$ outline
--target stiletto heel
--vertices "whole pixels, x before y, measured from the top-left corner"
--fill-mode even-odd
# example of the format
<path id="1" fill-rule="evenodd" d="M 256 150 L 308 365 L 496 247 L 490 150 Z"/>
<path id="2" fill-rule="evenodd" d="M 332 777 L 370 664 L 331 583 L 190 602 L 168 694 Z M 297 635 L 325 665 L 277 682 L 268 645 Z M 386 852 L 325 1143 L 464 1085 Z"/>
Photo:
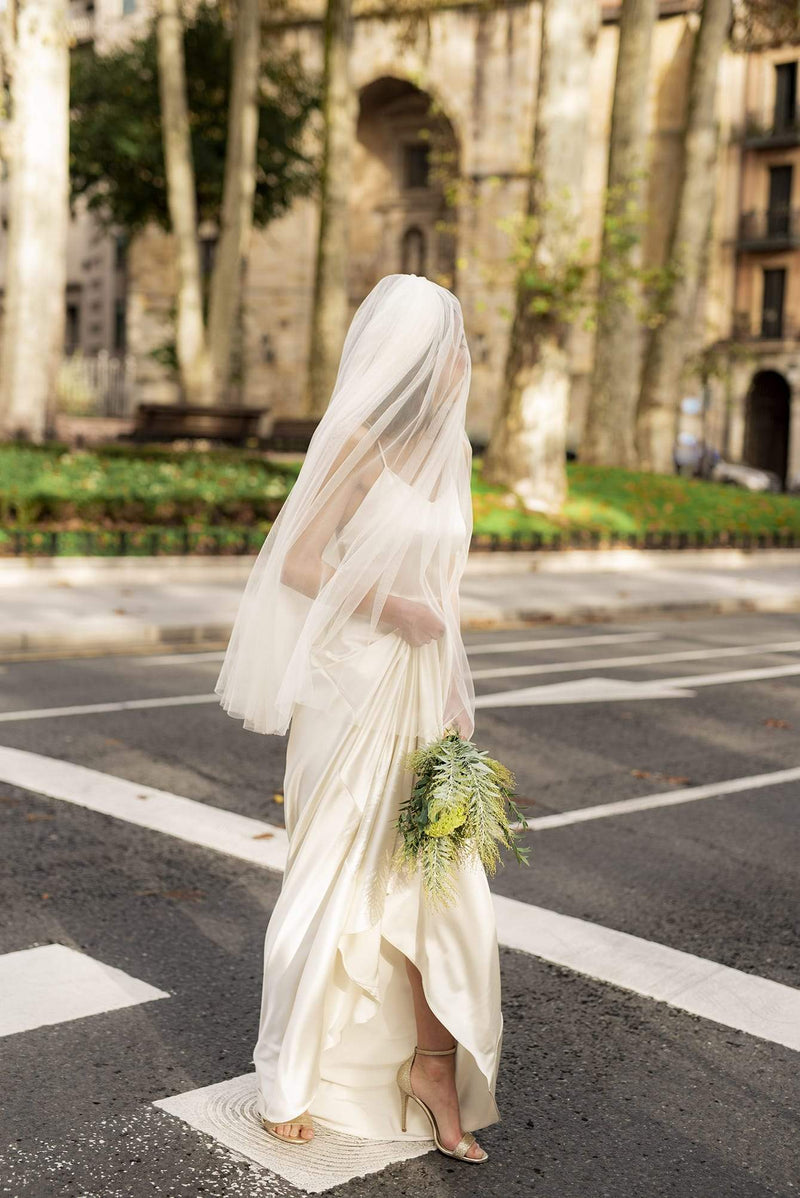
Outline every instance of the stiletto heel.
<path id="1" fill-rule="evenodd" d="M 407 1131 L 407 1107 L 409 1099 L 413 1099 L 426 1115 L 430 1124 L 436 1148 L 445 1155 L 472 1163 L 480 1163 L 488 1159 L 488 1152 L 481 1157 L 469 1157 L 467 1153 L 476 1140 L 472 1132 L 465 1132 L 452 1151 L 445 1148 L 440 1139 L 438 1124 L 432 1111 L 422 1099 L 415 1093 L 411 1084 L 411 1070 L 416 1054 L 436 1056 L 454 1055 L 456 1051 L 457 1043 L 452 1048 L 443 1050 L 427 1050 L 416 1047 L 410 1057 L 399 1066 L 397 1073 L 397 1081 L 401 1096 L 401 1126 L 403 1131 Z"/>

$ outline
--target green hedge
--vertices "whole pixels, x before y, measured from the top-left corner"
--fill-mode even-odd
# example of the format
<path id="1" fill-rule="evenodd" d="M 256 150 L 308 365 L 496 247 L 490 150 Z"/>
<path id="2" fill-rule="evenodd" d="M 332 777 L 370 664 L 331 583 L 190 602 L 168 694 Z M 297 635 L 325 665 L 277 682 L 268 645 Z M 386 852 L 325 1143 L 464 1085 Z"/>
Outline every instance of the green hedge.
<path id="1" fill-rule="evenodd" d="M 0 446 L 0 552 L 114 553 L 115 535 L 125 532 L 122 552 L 171 552 L 170 543 L 180 552 L 245 552 L 259 546 L 296 479 L 302 458 L 276 462 L 256 452 L 231 449 L 203 452 L 158 446 L 113 445 L 90 451 L 72 451 L 65 445 L 26 446 L 8 444 Z M 753 494 L 737 488 L 677 477 L 569 464 L 569 500 L 557 520 L 525 511 L 512 493 L 483 481 L 480 456 L 475 454 L 472 487 L 476 543 L 516 541 L 578 543 L 581 537 L 636 541 L 679 534 L 701 543 L 738 543 L 743 537 L 766 538 L 773 542 L 800 535 L 800 495 Z M 91 541 L 92 532 L 109 534 Z"/>
<path id="2" fill-rule="evenodd" d="M 0 445 L 0 524 L 31 528 L 54 524 L 111 527 L 127 525 L 247 524 L 275 517 L 297 475 L 298 464 L 282 466 L 253 455 L 222 451 L 204 453 L 164 451 L 153 447 L 145 451 L 124 447 L 87 451 L 70 451 L 65 446 L 37 447 Z"/>

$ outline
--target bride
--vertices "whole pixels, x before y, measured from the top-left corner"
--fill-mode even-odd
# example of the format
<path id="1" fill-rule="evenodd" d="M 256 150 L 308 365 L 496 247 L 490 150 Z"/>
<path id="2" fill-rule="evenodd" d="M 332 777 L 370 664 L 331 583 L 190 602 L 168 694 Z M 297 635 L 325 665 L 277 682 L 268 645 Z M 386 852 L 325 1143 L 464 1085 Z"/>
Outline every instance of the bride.
<path id="1" fill-rule="evenodd" d="M 313 435 L 301 471 L 258 555 L 245 589 L 215 690 L 224 709 L 253 732 L 288 733 L 284 787 L 285 824 L 289 845 L 282 887 L 266 931 L 260 1027 L 254 1051 L 259 1115 L 266 1132 L 290 1144 L 309 1145 L 315 1122 L 339 1132 L 372 1139 L 431 1138 L 445 1154 L 474 1163 L 489 1158 L 471 1132 L 501 1119 L 494 1096 L 502 1042 L 499 959 L 494 910 L 486 876 L 480 865 L 463 867 L 457 877 L 458 902 L 446 910 L 431 910 L 416 874 L 398 876 L 391 866 L 399 805 L 410 793 L 414 777 L 403 764 L 408 753 L 453 725 L 468 739 L 474 731 L 474 690 L 460 630 L 458 590 L 472 533 L 470 482 L 471 452 L 464 425 L 471 366 L 459 301 L 452 293 L 423 277 L 398 273 L 381 279 L 358 308 L 348 331 L 331 400 Z"/>

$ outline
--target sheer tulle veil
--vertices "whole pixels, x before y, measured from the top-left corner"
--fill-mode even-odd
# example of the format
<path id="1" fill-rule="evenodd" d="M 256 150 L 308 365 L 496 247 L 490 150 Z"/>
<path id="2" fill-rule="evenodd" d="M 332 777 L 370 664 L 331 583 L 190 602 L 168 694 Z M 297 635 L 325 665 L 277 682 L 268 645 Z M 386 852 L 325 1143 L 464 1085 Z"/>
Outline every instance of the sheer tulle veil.
<path id="1" fill-rule="evenodd" d="M 397 635 L 401 618 L 407 628 L 417 614 L 434 611 L 445 628 L 429 645 L 404 641 L 408 653 L 435 652 L 440 656 L 441 706 L 444 724 L 454 723 L 467 738 L 474 730 L 474 690 L 460 631 L 458 592 L 472 532 L 470 484 L 471 450 L 464 426 L 471 368 L 460 303 L 451 292 L 422 276 L 395 273 L 380 280 L 357 309 L 346 336 L 333 393 L 311 441 L 298 478 L 269 532 L 247 580 L 215 689 L 226 712 L 259 733 L 285 733 L 297 702 L 323 707 L 327 700 L 316 679 L 328 653 L 340 652 L 342 629 L 358 622 L 361 649 L 348 669 L 334 674 L 356 722 L 366 717 L 369 645 Z"/>

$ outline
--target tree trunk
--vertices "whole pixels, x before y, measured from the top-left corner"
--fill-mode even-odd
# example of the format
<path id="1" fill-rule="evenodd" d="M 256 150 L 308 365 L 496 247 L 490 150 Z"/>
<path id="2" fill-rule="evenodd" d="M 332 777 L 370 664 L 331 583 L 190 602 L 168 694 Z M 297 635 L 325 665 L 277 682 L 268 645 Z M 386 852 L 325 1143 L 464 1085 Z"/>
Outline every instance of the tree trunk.
<path id="1" fill-rule="evenodd" d="M 542 39 L 528 211 L 535 229 L 531 266 L 521 269 L 517 282 L 515 312 L 506 359 L 504 393 L 484 462 L 484 478 L 511 487 L 528 509 L 557 513 L 566 499 L 566 438 L 570 377 L 566 346 L 570 322 L 561 304 L 536 305 L 527 277 L 532 270 L 562 286 L 573 253 L 579 217 L 589 102 L 589 75 L 598 32 L 600 7 L 595 0 L 545 0 L 542 17 Z"/>
<path id="2" fill-rule="evenodd" d="M 320 182 L 320 213 L 308 367 L 307 408 L 310 415 L 322 415 L 334 387 L 348 316 L 347 269 L 348 245 L 348 202 L 353 141 L 355 137 L 357 102 L 351 83 L 349 62 L 352 42 L 351 0 L 328 0 L 324 32 L 325 45 L 322 112 L 324 123 L 322 164 Z"/>
<path id="3" fill-rule="evenodd" d="M 631 467 L 636 464 L 634 437 L 636 406 L 641 383 L 642 339 L 640 318 L 641 288 L 636 275 L 640 268 L 648 126 L 648 92 L 653 34 L 658 10 L 658 0 L 623 0 L 610 134 L 607 187 L 598 288 L 595 357 L 585 427 L 580 449 L 581 460 L 600 465 Z"/>
<path id="4" fill-rule="evenodd" d="M 668 272 L 674 280 L 667 296 L 662 322 L 653 330 L 646 356 L 642 388 L 637 411 L 636 442 L 642 468 L 671 473 L 677 422 L 679 390 L 687 356 L 714 205 L 717 132 L 714 115 L 718 68 L 731 20 L 731 0 L 705 0 L 694 47 L 689 84 L 682 175 L 668 245 Z"/>
<path id="5" fill-rule="evenodd" d="M 162 128 L 170 220 L 176 245 L 177 287 L 176 348 L 184 400 L 194 404 L 211 404 L 214 400 L 212 372 L 204 324 L 199 247 L 198 242 L 195 179 L 189 125 L 183 40 L 183 24 L 178 0 L 159 0 L 158 21 L 158 64 Z"/>
<path id="6" fill-rule="evenodd" d="M 224 399 L 229 383 L 232 345 L 253 223 L 253 204 L 255 192 L 259 114 L 260 54 L 261 47 L 259 7 L 258 0 L 239 0 L 232 49 L 231 84 L 228 119 L 228 132 L 220 232 L 211 281 L 209 311 L 209 343 L 217 399 Z"/>
<path id="7" fill-rule="evenodd" d="M 4 435 L 39 441 L 53 434 L 56 374 L 63 354 L 65 311 L 67 234 L 68 229 L 69 61 L 65 0 L 24 0 L 17 9 L 17 29 L 11 90 L 12 124 L 8 150 L 10 160 L 9 213 L 0 389 L 0 424 Z"/>

